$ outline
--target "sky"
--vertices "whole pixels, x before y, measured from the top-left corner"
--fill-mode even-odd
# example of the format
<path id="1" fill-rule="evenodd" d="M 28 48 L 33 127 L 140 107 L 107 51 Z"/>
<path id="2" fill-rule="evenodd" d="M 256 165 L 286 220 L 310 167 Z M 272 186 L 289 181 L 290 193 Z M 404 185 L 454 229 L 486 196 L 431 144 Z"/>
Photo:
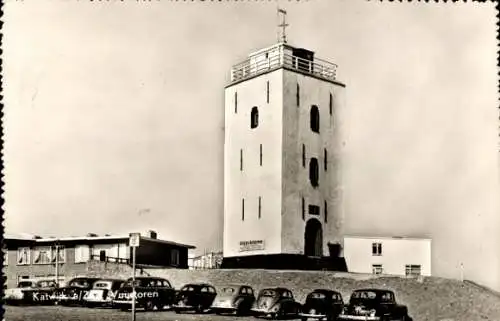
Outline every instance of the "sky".
<path id="1" fill-rule="evenodd" d="M 257 1 L 188 2 L 9 0 L 4 7 L 4 137 L 5 225 L 7 233 L 28 233 L 49 236 L 67 236 L 88 233 L 124 233 L 154 229 L 163 238 L 196 245 L 200 251 L 221 249 L 223 206 L 223 95 L 232 67 L 251 52 L 276 43 L 277 2 Z M 462 251 L 467 256 L 491 249 L 491 244 L 500 244 L 495 236 L 500 230 L 498 198 L 498 104 L 496 66 L 496 36 L 494 4 L 484 3 L 401 3 L 354 1 L 311 0 L 278 2 L 288 13 L 288 43 L 315 51 L 317 56 L 338 64 L 338 80 L 346 84 L 345 232 L 352 235 L 394 235 L 431 237 L 445 248 L 469 238 L 475 245 Z M 451 257 L 446 266 L 457 266 L 460 255 Z"/>

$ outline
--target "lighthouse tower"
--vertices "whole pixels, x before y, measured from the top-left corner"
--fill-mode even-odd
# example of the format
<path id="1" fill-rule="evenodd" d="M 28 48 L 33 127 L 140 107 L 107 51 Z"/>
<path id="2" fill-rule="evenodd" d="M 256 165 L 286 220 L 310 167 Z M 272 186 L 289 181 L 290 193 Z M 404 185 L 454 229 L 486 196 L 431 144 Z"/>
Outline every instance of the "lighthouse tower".
<path id="1" fill-rule="evenodd" d="M 342 196 L 342 111 L 344 107 L 344 85 L 336 79 L 337 65 L 315 57 L 315 52 L 290 45 L 284 41 L 250 54 L 246 60 L 232 67 L 230 83 L 225 88 L 224 198 L 223 267 L 260 268 L 296 268 L 305 267 L 306 258 L 338 257 L 342 242 L 342 219 L 343 215 Z"/>

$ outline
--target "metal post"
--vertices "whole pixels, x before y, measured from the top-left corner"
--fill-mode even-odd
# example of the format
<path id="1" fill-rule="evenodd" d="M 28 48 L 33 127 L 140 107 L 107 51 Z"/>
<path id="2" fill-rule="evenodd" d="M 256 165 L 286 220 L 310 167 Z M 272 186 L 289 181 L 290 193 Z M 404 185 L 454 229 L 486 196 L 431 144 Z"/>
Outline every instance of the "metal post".
<path id="1" fill-rule="evenodd" d="M 132 266 L 133 270 L 132 283 L 132 297 L 133 295 L 132 302 L 132 321 L 135 321 L 136 319 L 135 303 L 136 303 L 135 283 L 136 269 L 135 264 L 136 266 L 136 246 L 132 247 L 133 254 L 132 259 Z"/>
<path id="2" fill-rule="evenodd" d="M 57 287 L 59 283 L 59 281 L 58 283 L 59 275 L 59 262 L 58 258 L 59 254 L 59 244 L 56 243 L 55 247 L 56 251 L 55 270 L 55 280 Z"/>

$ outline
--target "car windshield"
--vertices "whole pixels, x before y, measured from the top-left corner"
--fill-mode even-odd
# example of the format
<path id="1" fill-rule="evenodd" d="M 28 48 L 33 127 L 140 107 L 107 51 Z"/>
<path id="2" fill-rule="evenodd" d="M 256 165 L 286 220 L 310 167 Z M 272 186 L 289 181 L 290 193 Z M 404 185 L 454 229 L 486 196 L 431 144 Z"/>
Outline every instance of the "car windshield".
<path id="1" fill-rule="evenodd" d="M 109 287 L 109 283 L 107 282 L 96 282 L 93 286 L 93 288 L 98 289 L 107 288 Z"/>
<path id="2" fill-rule="evenodd" d="M 147 280 L 137 279 L 134 281 L 131 279 L 125 282 L 124 286 L 131 286 L 140 287 L 145 286 L 146 283 L 147 285 Z"/>
<path id="3" fill-rule="evenodd" d="M 222 289 L 222 292 L 225 294 L 231 294 L 235 293 L 236 289 L 235 291 L 235 288 L 231 287 L 226 287 Z"/>
<path id="4" fill-rule="evenodd" d="M 188 285 L 184 286 L 181 290 L 181 291 L 192 292 L 190 291 L 195 291 L 195 287 L 191 285 Z"/>
<path id="5" fill-rule="evenodd" d="M 355 299 L 363 299 L 374 300 L 378 298 L 380 296 L 374 291 L 357 291 L 352 294 L 352 298 Z M 385 293 L 380 297 L 385 298 L 383 297 L 387 298 L 387 295 L 390 295 L 390 293 Z"/>
<path id="6" fill-rule="evenodd" d="M 55 282 L 53 281 L 47 281 L 43 280 L 45 281 L 39 281 L 37 284 L 38 287 L 53 287 L 55 286 Z"/>
<path id="7" fill-rule="evenodd" d="M 274 290 L 268 289 L 261 291 L 261 296 L 268 297 L 272 297 L 276 295 L 276 291 Z"/>
<path id="8" fill-rule="evenodd" d="M 74 279 L 76 280 L 72 280 L 69 284 L 69 286 L 76 287 L 90 287 L 91 283 L 89 280 L 85 279 Z"/>
<path id="9" fill-rule="evenodd" d="M 323 293 L 318 292 L 314 292 L 309 295 L 309 298 L 314 299 L 325 299 L 326 297 L 327 296 Z"/>

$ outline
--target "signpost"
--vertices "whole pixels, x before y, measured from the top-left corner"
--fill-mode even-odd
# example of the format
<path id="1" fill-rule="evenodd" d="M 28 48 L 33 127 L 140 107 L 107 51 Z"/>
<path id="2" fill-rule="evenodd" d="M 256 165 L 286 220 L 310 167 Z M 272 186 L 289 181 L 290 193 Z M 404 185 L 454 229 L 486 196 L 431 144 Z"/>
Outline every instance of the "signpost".
<path id="1" fill-rule="evenodd" d="M 135 268 L 136 260 L 136 248 L 139 246 L 140 242 L 140 233 L 130 233 L 129 238 L 129 245 L 132 249 L 132 267 L 133 271 L 132 280 L 132 321 L 136 321 L 136 313 L 135 309 L 136 297 L 135 284 L 136 266 Z"/>

